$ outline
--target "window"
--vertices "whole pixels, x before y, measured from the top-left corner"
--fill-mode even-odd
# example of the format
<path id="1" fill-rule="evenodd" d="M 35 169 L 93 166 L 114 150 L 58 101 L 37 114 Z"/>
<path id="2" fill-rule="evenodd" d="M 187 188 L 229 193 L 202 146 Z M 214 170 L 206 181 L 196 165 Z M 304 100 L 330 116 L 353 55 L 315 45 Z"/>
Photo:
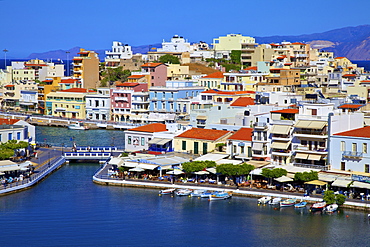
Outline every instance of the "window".
<path id="1" fill-rule="evenodd" d="M 341 146 L 340 150 L 343 151 L 345 151 L 345 142 L 343 141 L 341 141 Z"/>
<path id="2" fill-rule="evenodd" d="M 17 132 L 17 140 L 20 140 L 21 138 L 21 132 Z"/>
<path id="3" fill-rule="evenodd" d="M 245 153 L 244 148 L 244 146 L 240 146 L 240 153 L 243 154 Z"/>
<path id="4" fill-rule="evenodd" d="M 307 144 L 307 140 L 301 140 L 301 145 L 306 146 Z"/>
<path id="5" fill-rule="evenodd" d="M 363 143 L 362 153 L 363 151 L 363 153 L 367 153 L 367 143 Z"/>
<path id="6" fill-rule="evenodd" d="M 145 144 L 145 138 L 143 137 L 141 137 L 141 146 L 144 146 Z"/>
<path id="7" fill-rule="evenodd" d="M 182 150 L 186 150 L 186 141 L 182 141 Z"/>
<path id="8" fill-rule="evenodd" d="M 365 173 L 369 173 L 369 164 L 365 164 Z"/>
<path id="9" fill-rule="evenodd" d="M 341 170 L 345 171 L 345 162 L 341 162 Z"/>
<path id="10" fill-rule="evenodd" d="M 12 140 L 13 139 L 12 134 L 13 133 L 8 133 L 8 140 Z"/>
<path id="11" fill-rule="evenodd" d="M 352 152 L 357 152 L 357 143 L 352 143 Z"/>
<path id="12" fill-rule="evenodd" d="M 131 136 L 128 136 L 128 144 L 131 144 L 132 143 L 132 139 Z"/>

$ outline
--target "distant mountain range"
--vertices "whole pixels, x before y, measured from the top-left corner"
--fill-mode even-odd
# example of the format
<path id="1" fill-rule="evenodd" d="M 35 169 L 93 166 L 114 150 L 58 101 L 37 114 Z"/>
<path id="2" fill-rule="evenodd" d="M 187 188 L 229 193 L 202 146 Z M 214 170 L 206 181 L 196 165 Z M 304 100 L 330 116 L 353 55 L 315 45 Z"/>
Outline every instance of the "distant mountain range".
<path id="1" fill-rule="evenodd" d="M 307 34 L 295 36 L 280 36 L 256 37 L 256 42 L 261 44 L 266 43 L 279 43 L 285 41 L 310 43 L 314 49 L 316 48 L 334 52 L 335 56 L 338 57 L 344 56 L 352 60 L 370 60 L 370 25 L 362 25 L 355 27 L 347 27 L 333 30 L 321 33 Z M 37 58 L 42 59 L 59 59 L 63 60 L 67 59 L 67 50 L 57 50 L 41 53 L 33 53 L 27 57 L 30 59 Z M 161 47 L 160 43 L 156 44 L 139 46 L 132 46 L 133 53 L 146 53 L 153 47 Z M 69 60 L 79 52 L 79 47 L 75 47 L 70 49 L 68 54 Z M 110 50 L 110 48 L 105 49 L 95 50 L 99 55 L 100 59 L 103 60 L 105 55 L 105 51 Z"/>

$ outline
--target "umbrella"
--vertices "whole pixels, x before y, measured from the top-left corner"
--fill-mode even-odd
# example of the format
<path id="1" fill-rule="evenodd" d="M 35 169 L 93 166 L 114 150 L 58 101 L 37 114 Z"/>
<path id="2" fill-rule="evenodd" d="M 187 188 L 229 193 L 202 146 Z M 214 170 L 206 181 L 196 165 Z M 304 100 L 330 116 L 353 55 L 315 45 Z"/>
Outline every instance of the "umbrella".
<path id="1" fill-rule="evenodd" d="M 141 172 L 145 170 L 144 169 L 135 167 L 136 168 L 129 169 L 129 171 L 137 172 Z"/>
<path id="2" fill-rule="evenodd" d="M 294 180 L 293 179 L 286 176 L 282 176 L 278 178 L 275 178 L 274 180 L 282 183 L 286 182 L 290 182 Z"/>
<path id="3" fill-rule="evenodd" d="M 198 175 L 202 175 L 209 174 L 209 172 L 207 171 L 197 171 L 199 172 L 194 172 L 194 174 Z"/>

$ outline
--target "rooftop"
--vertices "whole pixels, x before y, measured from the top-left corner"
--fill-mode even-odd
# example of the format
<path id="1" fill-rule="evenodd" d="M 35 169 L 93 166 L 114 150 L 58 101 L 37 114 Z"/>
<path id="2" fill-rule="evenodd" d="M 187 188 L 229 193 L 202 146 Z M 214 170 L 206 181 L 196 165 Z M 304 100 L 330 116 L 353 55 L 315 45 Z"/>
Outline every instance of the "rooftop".
<path id="1" fill-rule="evenodd" d="M 231 133 L 230 131 L 220 130 L 207 129 L 197 128 L 193 128 L 189 130 L 188 130 L 181 134 L 175 137 L 186 138 L 196 139 L 209 140 L 214 141 L 224 136 L 229 133 Z"/>

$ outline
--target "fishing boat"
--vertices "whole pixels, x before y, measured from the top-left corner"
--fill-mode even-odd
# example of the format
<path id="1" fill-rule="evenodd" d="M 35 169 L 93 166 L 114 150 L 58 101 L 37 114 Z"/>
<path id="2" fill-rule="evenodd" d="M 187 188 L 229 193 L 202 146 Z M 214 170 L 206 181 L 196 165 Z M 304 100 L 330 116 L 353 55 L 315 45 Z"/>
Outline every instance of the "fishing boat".
<path id="1" fill-rule="evenodd" d="M 269 202 L 272 198 L 271 196 L 266 196 L 258 199 L 258 204 L 265 204 Z"/>
<path id="2" fill-rule="evenodd" d="M 307 202 L 301 200 L 300 202 L 295 204 L 294 207 L 297 208 L 302 208 L 306 207 L 307 203 Z"/>
<path id="3" fill-rule="evenodd" d="M 205 191 L 206 190 L 194 190 L 190 195 L 193 197 L 201 197 Z"/>
<path id="4" fill-rule="evenodd" d="M 166 195 L 173 194 L 174 193 L 176 189 L 167 189 L 159 191 L 159 195 Z"/>
<path id="5" fill-rule="evenodd" d="M 320 202 L 318 203 L 314 203 L 311 207 L 311 211 L 321 211 L 326 207 L 326 203 L 324 202 Z"/>
<path id="6" fill-rule="evenodd" d="M 209 201 L 218 200 L 223 200 L 230 199 L 232 196 L 231 192 L 217 192 L 209 196 Z"/>
<path id="7" fill-rule="evenodd" d="M 338 208 L 338 204 L 331 204 L 327 206 L 326 206 L 325 210 L 327 213 L 331 213 L 335 212 Z"/>
<path id="8" fill-rule="evenodd" d="M 88 127 L 86 126 L 84 126 L 83 122 L 78 122 L 76 123 L 72 123 L 67 126 L 69 128 L 67 129 L 74 130 L 88 130 Z"/>
<path id="9" fill-rule="evenodd" d="M 283 198 L 277 197 L 273 198 L 268 202 L 268 204 L 273 205 L 275 205 L 280 204 L 280 203 L 282 199 Z"/>
<path id="10" fill-rule="evenodd" d="M 205 191 L 201 194 L 201 198 L 210 198 L 208 197 L 216 192 L 209 191 Z"/>
<path id="11" fill-rule="evenodd" d="M 174 193 L 178 196 L 189 196 L 192 192 L 192 190 L 186 189 L 180 189 L 178 190 Z"/>
<path id="12" fill-rule="evenodd" d="M 296 199 L 284 199 L 286 200 L 282 200 L 280 203 L 280 207 L 285 207 L 292 206 L 296 203 Z"/>

